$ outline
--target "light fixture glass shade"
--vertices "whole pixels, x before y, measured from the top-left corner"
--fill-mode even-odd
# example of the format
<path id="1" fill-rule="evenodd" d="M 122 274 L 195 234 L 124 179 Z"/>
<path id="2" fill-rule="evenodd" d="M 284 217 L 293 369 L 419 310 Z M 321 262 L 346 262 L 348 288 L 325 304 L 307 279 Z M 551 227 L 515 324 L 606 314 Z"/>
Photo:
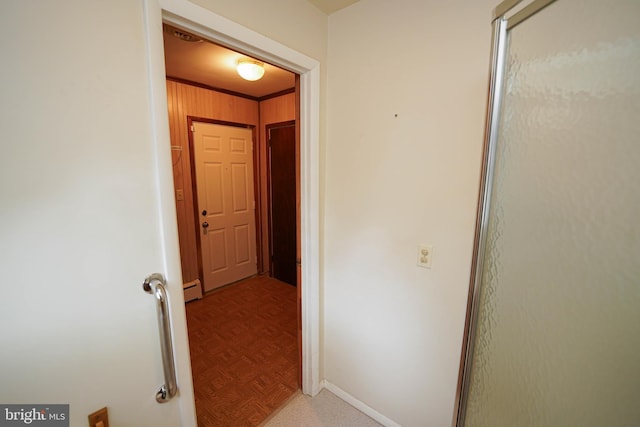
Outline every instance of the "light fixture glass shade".
<path id="1" fill-rule="evenodd" d="M 237 71 L 240 76 L 246 80 L 250 81 L 254 81 L 258 80 L 262 78 L 264 74 L 264 70 L 263 63 L 253 60 L 246 59 L 238 61 Z"/>

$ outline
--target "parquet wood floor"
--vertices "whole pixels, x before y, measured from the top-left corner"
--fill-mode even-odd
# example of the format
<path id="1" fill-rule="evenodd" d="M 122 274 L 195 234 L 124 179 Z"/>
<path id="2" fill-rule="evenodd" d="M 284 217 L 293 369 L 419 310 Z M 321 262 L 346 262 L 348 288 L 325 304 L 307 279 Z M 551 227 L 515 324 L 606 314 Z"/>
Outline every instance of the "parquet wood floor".
<path id="1" fill-rule="evenodd" d="M 199 427 L 212 427 L 257 426 L 288 399 L 298 388 L 298 366 L 296 288 L 266 276 L 259 276 L 239 282 L 206 295 L 203 299 L 186 303 L 186 309 L 194 385 L 196 409 Z"/>

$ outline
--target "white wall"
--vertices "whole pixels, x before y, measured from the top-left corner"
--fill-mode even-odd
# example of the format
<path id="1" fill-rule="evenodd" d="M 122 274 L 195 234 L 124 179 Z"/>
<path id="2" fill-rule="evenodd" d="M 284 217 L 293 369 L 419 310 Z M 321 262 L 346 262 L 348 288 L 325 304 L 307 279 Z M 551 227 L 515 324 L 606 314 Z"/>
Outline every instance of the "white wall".
<path id="1" fill-rule="evenodd" d="M 327 49 L 327 34 L 328 20 L 326 15 L 310 3 L 298 0 L 271 0 L 267 1 L 245 0 L 190 0 L 191 2 L 208 9 L 235 22 L 300 52 L 321 62 L 325 61 Z"/>
<path id="2" fill-rule="evenodd" d="M 325 173 L 324 371 L 326 380 L 396 423 L 405 426 L 449 426 L 452 419 L 468 287 L 483 135 L 491 36 L 490 14 L 497 1 L 364 0 L 329 17 L 328 126 Z M 418 243 L 434 245 L 433 269 L 416 267 Z"/>

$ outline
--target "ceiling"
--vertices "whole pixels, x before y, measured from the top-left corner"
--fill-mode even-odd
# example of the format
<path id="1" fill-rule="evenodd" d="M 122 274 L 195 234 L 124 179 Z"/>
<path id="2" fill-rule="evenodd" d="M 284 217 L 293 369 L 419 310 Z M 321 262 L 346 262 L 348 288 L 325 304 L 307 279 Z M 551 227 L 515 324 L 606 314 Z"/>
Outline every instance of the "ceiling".
<path id="1" fill-rule="evenodd" d="M 201 39 L 177 28 L 164 24 L 164 43 L 166 76 L 170 78 L 183 80 L 214 88 L 255 98 L 260 98 L 286 90 L 293 89 L 295 84 L 295 74 L 269 64 L 264 63 L 265 73 L 263 78 L 254 82 L 244 80 L 237 74 L 236 67 L 238 60 L 250 57 L 210 42 Z"/>
<path id="2" fill-rule="evenodd" d="M 360 0 L 306 0 L 313 4 L 328 15 L 336 11 L 344 8 Z"/>
<path id="3" fill-rule="evenodd" d="M 164 24 L 164 43 L 166 75 L 170 78 L 187 81 L 233 93 L 240 94 L 257 99 L 294 88 L 295 82 L 295 74 L 269 64 L 264 64 L 265 72 L 263 79 L 253 82 L 244 80 L 236 73 L 236 67 L 238 60 L 249 57 L 224 47 L 199 38 L 180 29 Z M 306 0 L 328 15 L 359 1 L 357 0 Z"/>

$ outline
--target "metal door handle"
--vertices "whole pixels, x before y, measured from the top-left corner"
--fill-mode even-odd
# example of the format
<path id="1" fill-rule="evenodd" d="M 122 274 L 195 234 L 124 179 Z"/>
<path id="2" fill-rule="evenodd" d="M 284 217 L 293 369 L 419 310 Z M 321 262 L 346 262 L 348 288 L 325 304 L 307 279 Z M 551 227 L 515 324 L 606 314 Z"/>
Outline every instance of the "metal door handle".
<path id="1" fill-rule="evenodd" d="M 202 225 L 203 228 L 207 228 L 209 226 L 208 222 L 203 222 Z"/>
<path id="2" fill-rule="evenodd" d="M 176 374 L 170 325 L 170 318 L 166 288 L 166 283 L 164 277 L 158 273 L 154 273 L 145 278 L 143 285 L 144 291 L 153 295 L 157 301 L 157 312 L 160 334 L 161 353 L 162 357 L 165 383 L 156 394 L 156 399 L 158 403 L 165 403 L 177 394 Z"/>

